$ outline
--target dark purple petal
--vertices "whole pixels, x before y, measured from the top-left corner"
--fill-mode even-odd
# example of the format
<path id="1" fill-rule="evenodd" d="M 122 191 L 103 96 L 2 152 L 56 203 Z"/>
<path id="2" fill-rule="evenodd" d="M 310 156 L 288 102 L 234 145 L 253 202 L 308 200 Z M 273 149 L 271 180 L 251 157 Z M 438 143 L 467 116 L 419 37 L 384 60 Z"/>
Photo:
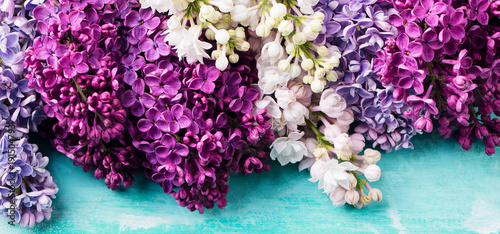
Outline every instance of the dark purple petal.
<path id="1" fill-rule="evenodd" d="M 137 97 L 135 93 L 131 90 L 128 90 L 122 95 L 121 99 L 123 106 L 128 107 L 132 106 L 137 100 Z"/>
<path id="2" fill-rule="evenodd" d="M 153 125 L 151 121 L 146 119 L 140 119 L 137 124 L 138 129 L 142 132 L 147 132 Z"/>
<path id="3" fill-rule="evenodd" d="M 142 103 L 140 102 L 135 102 L 131 107 L 131 113 L 135 116 L 139 117 L 143 115 L 145 110 L 145 109 Z"/>

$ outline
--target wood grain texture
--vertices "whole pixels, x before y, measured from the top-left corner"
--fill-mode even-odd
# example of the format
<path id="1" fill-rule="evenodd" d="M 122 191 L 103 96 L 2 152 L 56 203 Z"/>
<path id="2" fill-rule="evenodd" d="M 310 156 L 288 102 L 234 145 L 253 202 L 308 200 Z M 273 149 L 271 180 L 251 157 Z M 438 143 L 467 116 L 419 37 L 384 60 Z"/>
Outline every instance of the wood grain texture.
<path id="1" fill-rule="evenodd" d="M 93 178 L 92 173 L 84 173 L 80 167 L 73 167 L 71 160 L 54 150 L 43 141 L 42 152 L 50 157 L 49 168 L 58 182 L 60 190 L 53 204 L 54 209 L 51 221 L 45 221 L 30 230 L 9 226 L 6 220 L 0 220 L 0 233 L 115 233 L 206 232 L 354 232 L 377 233 L 441 232 L 499 233 L 500 226 L 500 152 L 490 157 L 483 152 L 484 148 L 479 144 L 474 144 L 470 151 L 464 153 L 454 139 L 443 139 L 435 133 L 429 135 L 417 136 L 414 141 L 415 150 L 403 150 L 384 154 L 379 164 L 382 169 L 382 179 L 371 185 L 380 189 L 384 192 L 383 202 L 371 204 L 360 210 L 348 206 L 334 207 L 327 196 L 317 189 L 317 184 L 308 181 L 308 172 L 297 172 L 297 165 L 280 166 L 273 161 L 271 172 L 246 176 L 236 175 L 231 177 L 228 204 L 223 210 L 218 209 L 206 210 L 204 214 L 193 213 L 178 205 L 173 198 L 163 193 L 161 187 L 155 183 L 147 180 L 140 173 L 131 189 L 115 191 L 108 190 L 104 183 Z"/>

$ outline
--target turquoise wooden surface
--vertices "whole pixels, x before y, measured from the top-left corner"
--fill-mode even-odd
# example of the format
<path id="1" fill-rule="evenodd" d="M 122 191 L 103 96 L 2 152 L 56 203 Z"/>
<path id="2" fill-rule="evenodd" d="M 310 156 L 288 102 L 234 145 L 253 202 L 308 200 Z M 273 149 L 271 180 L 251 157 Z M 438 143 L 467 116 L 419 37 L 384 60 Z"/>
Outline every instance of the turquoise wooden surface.
<path id="1" fill-rule="evenodd" d="M 385 154 L 379 164 L 383 172 L 381 181 L 371 184 L 384 192 L 383 202 L 371 204 L 360 210 L 348 206 L 334 207 L 327 196 L 317 189 L 317 184 L 308 181 L 308 172 L 297 172 L 297 164 L 281 167 L 273 161 L 271 171 L 258 175 L 242 176 L 238 175 L 231 177 L 227 208 L 207 210 L 201 215 L 178 206 L 173 198 L 164 194 L 159 185 L 146 180 L 141 173 L 132 187 L 126 190 L 114 191 L 108 190 L 102 181 L 94 179 L 92 173 L 84 173 L 80 167 L 73 167 L 71 160 L 46 145 L 41 147 L 44 154 L 50 156 L 50 163 L 48 167 L 58 181 L 59 193 L 53 204 L 54 209 L 51 221 L 45 221 L 30 230 L 9 226 L 6 220 L 0 220 L 0 233 L 81 233 L 85 232 L 102 233 L 139 233 L 180 232 L 309 232 L 313 231 L 330 232 L 402 233 L 409 232 L 465 232 L 498 233 L 500 229 L 500 152 L 490 157 L 483 152 L 484 148 L 476 143 L 469 152 L 463 152 L 454 139 L 446 140 L 435 134 L 418 136 L 414 140 L 415 150 L 403 150 Z"/>

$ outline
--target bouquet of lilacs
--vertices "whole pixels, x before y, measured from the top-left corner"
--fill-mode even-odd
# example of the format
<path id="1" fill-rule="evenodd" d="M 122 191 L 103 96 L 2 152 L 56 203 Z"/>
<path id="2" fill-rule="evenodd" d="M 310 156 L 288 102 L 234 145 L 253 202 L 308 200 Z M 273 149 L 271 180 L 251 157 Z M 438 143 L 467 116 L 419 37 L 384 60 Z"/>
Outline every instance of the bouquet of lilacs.
<path id="1" fill-rule="evenodd" d="M 397 34 L 396 28 L 391 26 L 388 21 L 389 15 L 395 10 L 386 3 L 378 3 L 374 0 L 368 1 L 339 1 L 321 0 L 315 8 L 326 14 L 323 28 L 315 43 L 327 46 L 331 52 L 340 58 L 340 65 L 334 69 L 337 73 L 337 78 L 328 84 L 346 100 L 346 105 L 353 110 L 355 118 L 358 122 L 355 131 L 364 135 L 368 141 L 372 141 L 374 146 L 389 152 L 393 149 L 414 148 L 410 140 L 416 133 L 412 120 L 402 113 L 410 108 L 404 101 L 395 99 L 393 87 L 385 87 L 379 80 L 376 72 L 373 68 L 373 62 L 377 51 L 384 47 L 386 40 L 395 38 Z"/>
<path id="2" fill-rule="evenodd" d="M 442 1 L 424 0 L 412 1 L 389 1 L 397 11 L 389 16 L 390 23 L 398 28 L 398 38 L 388 40 L 384 49 L 379 51 L 375 66 L 381 76 L 380 80 L 384 85 L 394 87 L 394 98 L 404 102 L 412 108 L 403 114 L 415 121 L 415 128 L 419 131 L 430 132 L 435 128 L 431 117 L 439 119 L 438 132 L 447 138 L 453 134 L 465 150 L 470 150 L 474 139 L 482 139 L 485 145 L 486 154 L 491 155 L 495 153 L 495 146 L 500 146 L 500 120 L 493 115 L 500 116 L 500 88 L 499 84 L 500 66 L 500 56 L 497 52 L 500 48 L 500 2 L 487 0 L 453 1 L 446 0 Z"/>
<path id="3" fill-rule="evenodd" d="M 259 172 L 271 168 L 263 162 L 270 157 L 268 147 L 275 137 L 266 110 L 254 111 L 253 103 L 259 96 L 259 91 L 251 86 L 257 82 L 255 57 L 249 52 L 241 52 L 230 55 L 238 58 L 237 62 L 225 66 L 224 71 L 218 69 L 216 60 L 204 59 L 204 64 L 187 59 L 180 61 L 177 53 L 182 53 L 182 49 L 172 49 L 163 42 L 170 34 L 164 34 L 167 24 L 171 25 L 174 20 L 166 20 L 164 15 L 156 13 L 150 8 L 139 9 L 135 7 L 125 15 L 125 26 L 132 27 L 129 36 L 130 45 L 122 60 L 122 68 L 118 70 L 124 72 L 125 90 L 120 94 L 123 105 L 131 110 L 129 116 L 136 130 L 131 133 L 133 145 L 145 154 L 147 161 L 143 164 L 147 171 L 147 177 L 160 184 L 165 192 L 173 196 L 181 206 L 204 213 L 204 208 L 213 208 L 215 204 L 222 209 L 227 203 L 225 198 L 229 190 L 228 181 L 230 172 L 248 174 L 254 171 Z M 149 25 L 144 34 L 133 34 L 144 25 Z"/>
<path id="4" fill-rule="evenodd" d="M 122 101 L 125 106 L 132 106 L 142 100 L 151 99 L 149 110 L 136 112 L 131 108 L 132 114 L 137 117 L 133 122 L 137 127 L 136 135 L 132 135 L 134 145 L 146 154 L 147 161 L 144 165 L 149 169 L 147 176 L 161 185 L 165 193 L 172 195 L 180 205 L 192 211 L 197 210 L 201 213 L 207 208 L 212 208 L 216 203 L 219 208 L 223 208 L 227 202 L 225 198 L 229 190 L 228 181 L 231 172 L 247 174 L 271 169 L 264 161 L 269 158 L 268 148 L 274 137 L 266 110 L 254 111 L 253 102 L 258 98 L 259 92 L 250 85 L 257 83 L 254 57 L 247 54 L 239 54 L 239 62 L 227 67 L 225 71 L 220 71 L 212 61 L 205 60 L 205 64 L 179 62 L 175 54 L 168 54 L 156 60 L 149 60 L 146 53 L 147 66 L 138 71 L 139 76 L 122 96 Z M 141 59 L 144 53 L 138 53 L 136 58 Z"/>
<path id="5" fill-rule="evenodd" d="M 9 219 L 9 224 L 14 225 L 18 223 L 23 227 L 31 227 L 45 219 L 50 219 L 52 210 L 51 204 L 58 189 L 49 172 L 45 168 L 49 160 L 40 153 L 37 145 L 28 143 L 27 133 L 31 131 L 37 131 L 37 126 L 45 117 L 41 105 L 41 101 L 36 95 L 35 91 L 28 87 L 28 80 L 24 78 L 25 72 L 23 65 L 26 48 L 31 45 L 36 32 L 34 28 L 35 20 L 29 17 L 34 5 L 27 1 L 23 5 L 11 0 L 4 0 L 0 6 L 0 57 L 1 61 L 0 72 L 0 152 L 0 212 L 2 217 Z"/>
<path id="6" fill-rule="evenodd" d="M 38 150 L 38 145 L 28 143 L 27 137 L 17 138 L 15 134 L 15 125 L 10 125 L 7 130 L 3 130 L 0 140 L 0 173 L 1 177 L 0 190 L 0 212 L 3 218 L 9 219 L 9 224 L 14 225 L 18 223 L 23 227 L 31 227 L 45 219 L 50 219 L 52 210 L 51 205 L 56 193 L 58 192 L 58 188 L 49 171 L 45 168 L 49 162 L 49 158 L 42 155 Z"/>
<path id="7" fill-rule="evenodd" d="M 81 165 L 85 172 L 95 167 L 94 176 L 98 179 L 105 179 L 105 185 L 114 190 L 121 186 L 128 187 L 133 183 L 135 169 L 141 165 L 142 158 L 134 149 L 129 131 L 132 127 L 125 108 L 120 99 L 119 93 L 126 81 L 127 76 L 119 72 L 126 57 L 122 52 L 130 46 L 130 33 L 137 35 L 145 32 L 147 24 L 140 28 L 131 31 L 127 24 L 126 16 L 134 5 L 131 1 L 113 1 L 103 4 L 103 2 L 71 1 L 60 2 L 50 0 L 33 9 L 33 15 L 37 22 L 37 29 L 41 34 L 34 39 L 33 45 L 27 48 L 25 66 L 28 70 L 27 78 L 30 84 L 40 95 L 44 103 L 44 111 L 52 120 L 46 123 L 48 129 L 44 132 L 49 135 L 54 147 L 72 159 L 75 166 Z"/>
<path id="8" fill-rule="evenodd" d="M 142 1 L 144 7 L 152 7 L 160 12 L 167 12 L 171 15 L 168 21 L 165 42 L 178 51 L 178 56 L 189 61 L 201 61 L 210 54 L 219 70 L 225 71 L 230 63 L 237 64 L 239 60 L 238 51 L 246 51 L 251 47 L 257 55 L 258 83 L 260 98 L 255 103 L 255 113 L 265 111 L 271 118 L 272 128 L 278 137 L 272 145 L 271 158 L 276 159 L 283 165 L 302 161 L 299 169 L 311 168 L 312 181 L 319 181 L 319 188 L 325 191 L 336 205 L 348 203 L 360 208 L 372 201 L 380 201 L 382 197 L 380 190 L 371 188 L 367 181 L 360 176 L 364 174 L 369 181 L 377 181 L 380 176 L 380 168 L 375 164 L 380 158 L 380 153 L 371 149 L 367 149 L 364 156 L 358 155 L 365 146 L 363 134 L 349 134 L 350 125 L 354 120 L 354 112 L 347 104 L 345 99 L 336 92 L 338 73 L 332 69 L 340 65 L 340 54 L 336 52 L 336 47 L 319 44 L 315 42 L 321 34 L 325 34 L 322 24 L 325 19 L 325 12 L 319 7 L 314 10 L 317 1 L 280 2 L 276 1 L 207 1 L 188 1 L 170 2 L 163 6 L 157 1 Z M 179 35 L 186 35 L 182 41 Z"/>
<path id="9" fill-rule="evenodd" d="M 140 8 L 140 4 L 132 1 L 88 2 L 71 1 L 67 3 L 48 1 L 33 10 L 41 36 L 35 38 L 33 46 L 28 49 L 26 65 L 30 72 L 27 76 L 31 85 L 42 97 L 46 114 L 56 120 L 47 122 L 49 135 L 55 147 L 87 171 L 95 167 L 94 176 L 99 179 L 104 178 L 109 188 L 130 187 L 136 167 L 145 166 L 147 177 L 160 184 L 165 192 L 173 195 L 180 205 L 202 213 L 204 208 L 223 207 L 228 203 L 225 199 L 229 188 L 227 184 L 230 172 L 251 173 L 270 169 L 264 162 L 269 156 L 268 145 L 275 139 L 266 110 L 254 112 L 253 103 L 259 96 L 258 90 L 250 86 L 257 83 L 254 56 L 249 53 L 234 53 L 231 60 L 235 62 L 224 71 L 218 69 L 215 61 L 205 60 L 205 64 L 195 63 L 189 59 L 180 61 L 176 53 L 182 53 L 180 49 L 173 50 L 163 42 L 168 35 L 164 35 L 167 24 L 175 22 L 149 8 Z"/>

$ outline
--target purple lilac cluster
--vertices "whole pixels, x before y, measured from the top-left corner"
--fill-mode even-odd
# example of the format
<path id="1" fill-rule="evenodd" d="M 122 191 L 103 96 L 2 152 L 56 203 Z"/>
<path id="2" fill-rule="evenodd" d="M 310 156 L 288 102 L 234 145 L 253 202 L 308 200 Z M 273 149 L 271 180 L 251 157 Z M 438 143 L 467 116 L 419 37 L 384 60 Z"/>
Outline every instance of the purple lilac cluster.
<path id="1" fill-rule="evenodd" d="M 229 190 L 228 181 L 231 172 L 247 174 L 269 170 L 270 166 L 263 162 L 269 158 L 268 146 L 274 139 L 274 133 L 269 122 L 270 118 L 265 109 L 258 112 L 254 110 L 253 103 L 258 98 L 259 92 L 250 85 L 257 83 L 257 74 L 255 61 L 251 53 L 240 54 L 238 63 L 233 64 L 224 71 L 220 71 L 213 60 L 208 60 L 203 64 L 197 63 L 189 64 L 179 60 L 174 51 L 164 48 L 163 36 L 160 31 L 140 40 L 136 50 L 131 49 L 124 64 L 134 66 L 127 87 L 121 98 L 124 105 L 130 107 L 130 112 L 135 117 L 137 130 L 133 137 L 133 143 L 137 148 L 146 153 L 147 161 L 143 165 L 149 169 L 147 176 L 161 185 L 165 193 L 172 195 L 180 205 L 192 211 L 197 210 L 201 213 L 207 208 L 213 208 L 215 204 L 222 209 L 227 203 L 225 198 Z M 147 54 L 157 48 L 160 56 L 152 56 Z"/>
<path id="2" fill-rule="evenodd" d="M 494 146 L 500 146 L 500 120 L 492 115 L 500 116 L 500 86 L 499 82 L 500 68 L 500 35 L 499 3 L 488 0 L 445 0 L 441 1 L 427 0 L 390 0 L 397 12 L 389 16 L 390 23 L 398 28 L 398 37 L 394 40 L 387 40 L 385 48 L 377 53 L 378 57 L 375 62 L 375 67 L 381 76 L 380 80 L 384 85 L 394 87 L 394 97 L 399 101 L 404 101 L 412 108 L 404 114 L 409 118 L 415 120 L 415 128 L 420 131 L 431 132 L 434 128 L 431 116 L 439 120 L 439 133 L 449 138 L 457 128 L 454 134 L 465 151 L 469 150 L 474 139 L 482 139 L 486 147 L 485 151 L 489 156 L 496 152 Z"/>
<path id="3" fill-rule="evenodd" d="M 411 138 L 416 133 L 411 119 L 407 117 L 402 113 L 408 109 L 408 105 L 401 100 L 397 100 L 394 96 L 394 91 L 392 87 L 385 87 L 378 79 L 377 73 L 373 68 L 373 60 L 376 56 L 376 52 L 385 46 L 386 41 L 393 40 L 397 34 L 397 30 L 388 23 L 389 12 L 394 11 L 387 3 L 379 3 L 375 0 L 346 1 L 320 0 L 316 8 L 325 14 L 323 29 L 315 41 L 316 44 L 324 44 L 328 46 L 329 50 L 340 58 L 340 63 L 336 69 L 338 76 L 338 81 L 328 83 L 345 99 L 348 106 L 353 110 L 355 118 L 359 123 L 354 131 L 364 134 L 365 138 L 373 142 L 374 147 L 378 146 L 382 149 L 388 151 L 403 148 L 412 148 Z"/>
<path id="4" fill-rule="evenodd" d="M 37 21 L 30 16 L 33 6 L 28 0 L 24 5 L 11 0 L 3 0 L 0 15 L 0 59 L 1 63 L 0 70 L 0 129 L 4 129 L 8 123 L 13 122 L 17 130 L 27 133 L 30 131 L 37 131 L 37 126 L 45 117 L 41 105 L 41 100 L 36 95 L 35 91 L 28 87 L 28 81 L 24 76 L 25 72 L 23 65 L 26 48 L 32 44 L 35 33 L 34 24 Z"/>
<path id="5" fill-rule="evenodd" d="M 50 219 L 52 210 L 51 205 L 56 193 L 58 192 L 58 188 L 49 172 L 45 168 L 49 162 L 49 158 L 42 155 L 38 150 L 37 145 L 28 143 L 27 138 L 20 132 L 14 133 L 14 128 L 2 131 L 2 136 L 0 140 L 0 212 L 1 216 L 11 220 L 9 224 L 19 223 L 23 227 L 31 227 L 45 219 Z M 15 136 L 20 133 L 22 137 L 20 139 Z"/>
<path id="6" fill-rule="evenodd" d="M 42 35 L 35 38 L 33 44 L 26 52 L 25 68 L 29 71 L 26 77 L 29 81 L 29 86 L 35 89 L 41 96 L 44 102 L 44 110 L 47 116 L 55 119 L 48 130 L 52 143 L 58 150 L 74 160 L 74 166 L 81 165 L 85 172 L 95 167 L 94 176 L 98 179 L 105 179 L 105 185 L 114 190 L 121 186 L 128 187 L 133 183 L 135 169 L 141 165 L 141 158 L 136 154 L 129 132 L 131 126 L 125 109 L 118 95 L 125 84 L 126 77 L 118 72 L 125 56 L 121 51 L 126 51 L 132 42 L 130 32 L 134 35 L 145 34 L 146 24 L 135 27 L 133 31 L 127 24 L 126 14 L 139 11 L 139 4 L 125 0 L 109 1 L 75 1 L 49 1 L 33 9 L 33 15 L 37 20 L 37 29 Z"/>

